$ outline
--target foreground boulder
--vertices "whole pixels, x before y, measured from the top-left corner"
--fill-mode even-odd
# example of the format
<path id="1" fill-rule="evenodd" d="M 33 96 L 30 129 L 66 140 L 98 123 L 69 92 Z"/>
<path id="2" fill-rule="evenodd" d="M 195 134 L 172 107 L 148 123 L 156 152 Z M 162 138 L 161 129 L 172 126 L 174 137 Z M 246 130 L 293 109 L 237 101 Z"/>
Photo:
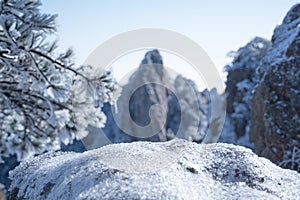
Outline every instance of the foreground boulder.
<path id="1" fill-rule="evenodd" d="M 280 168 L 264 158 L 259 158 L 248 149 L 228 144 L 198 144 L 177 139 L 164 143 L 138 142 L 108 145 L 99 149 L 88 151 L 84 153 L 48 153 L 24 162 L 9 174 L 12 180 L 10 199 L 190 199 L 235 199 L 239 198 L 290 199 L 297 199 L 300 195 L 300 174 L 295 171 Z"/>

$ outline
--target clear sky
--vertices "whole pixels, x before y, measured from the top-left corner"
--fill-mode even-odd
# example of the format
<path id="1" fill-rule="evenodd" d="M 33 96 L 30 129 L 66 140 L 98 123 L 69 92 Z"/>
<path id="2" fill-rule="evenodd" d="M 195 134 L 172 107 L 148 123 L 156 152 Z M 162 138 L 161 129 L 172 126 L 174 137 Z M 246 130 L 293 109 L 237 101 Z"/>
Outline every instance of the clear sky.
<path id="1" fill-rule="evenodd" d="M 47 0 L 43 0 L 42 12 L 55 13 L 59 15 L 58 20 L 58 34 L 60 46 L 64 49 L 70 47 L 74 49 L 76 56 L 76 64 L 82 64 L 89 54 L 98 46 L 103 42 L 118 34 L 128 31 L 141 28 L 160 28 L 172 30 L 182 34 L 193 40 L 201 46 L 207 53 L 213 61 L 221 74 L 224 66 L 228 61 L 226 55 L 230 50 L 235 50 L 244 45 L 256 36 L 258 36 L 270 39 L 275 26 L 280 24 L 287 11 L 299 1 L 293 0 L 255 0 L 247 1 L 229 0 L 225 1 L 207 0 L 151 0 L 149 1 L 143 0 Z M 163 52 L 164 62 L 167 66 L 172 67 L 177 71 L 193 79 L 197 79 L 191 68 L 186 63 L 175 56 L 169 55 Z M 117 65 L 123 67 L 113 70 L 118 79 L 131 67 L 137 67 L 141 60 L 145 52 L 140 51 L 118 61 Z M 201 81 L 195 80 L 201 85 Z"/>

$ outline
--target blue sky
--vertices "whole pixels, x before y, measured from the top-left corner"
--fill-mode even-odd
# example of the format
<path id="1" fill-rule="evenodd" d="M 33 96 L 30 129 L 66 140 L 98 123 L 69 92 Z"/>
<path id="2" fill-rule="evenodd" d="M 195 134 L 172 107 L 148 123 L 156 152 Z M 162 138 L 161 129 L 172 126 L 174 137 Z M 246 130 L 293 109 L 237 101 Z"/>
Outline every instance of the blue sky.
<path id="1" fill-rule="evenodd" d="M 210 0 L 212 1 L 196 0 L 179 1 L 175 0 L 153 0 L 149 1 L 141 0 L 84 0 L 43 0 L 42 12 L 54 13 L 58 14 L 58 31 L 59 43 L 62 49 L 71 47 L 75 50 L 77 64 L 81 64 L 93 50 L 103 42 L 118 34 L 128 31 L 141 28 L 160 28 L 172 30 L 182 34 L 197 42 L 207 53 L 213 61 L 221 74 L 224 66 L 228 61 L 226 55 L 230 50 L 235 50 L 244 45 L 256 36 L 258 36 L 270 39 L 275 26 L 280 24 L 287 11 L 299 1 L 293 0 L 283 0 L 263 1 L 259 0 L 245 1 L 230 0 L 224 1 Z M 117 65 L 122 67 L 114 71 L 118 78 L 127 70 L 131 67 L 137 67 L 145 52 L 136 52 L 136 53 L 118 61 Z M 174 67 L 179 73 L 183 73 L 187 76 L 193 79 L 197 79 L 191 70 L 186 70 L 188 66 L 182 61 L 174 56 L 162 53 L 165 63 L 170 67 Z"/>

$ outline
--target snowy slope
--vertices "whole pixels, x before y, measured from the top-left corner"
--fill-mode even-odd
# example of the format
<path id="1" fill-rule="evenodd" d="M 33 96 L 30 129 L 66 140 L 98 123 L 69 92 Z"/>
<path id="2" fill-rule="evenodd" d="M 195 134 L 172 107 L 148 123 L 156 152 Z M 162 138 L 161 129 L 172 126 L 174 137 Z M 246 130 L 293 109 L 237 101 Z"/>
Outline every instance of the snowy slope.
<path id="1" fill-rule="evenodd" d="M 48 153 L 22 163 L 10 174 L 13 181 L 10 189 L 12 198 L 19 199 L 127 199 L 208 199 L 298 199 L 300 195 L 300 174 L 294 171 L 281 169 L 266 159 L 258 157 L 247 148 L 226 144 L 198 144 L 178 139 L 163 143 L 139 142 L 109 145 L 101 148 L 83 153 Z"/>

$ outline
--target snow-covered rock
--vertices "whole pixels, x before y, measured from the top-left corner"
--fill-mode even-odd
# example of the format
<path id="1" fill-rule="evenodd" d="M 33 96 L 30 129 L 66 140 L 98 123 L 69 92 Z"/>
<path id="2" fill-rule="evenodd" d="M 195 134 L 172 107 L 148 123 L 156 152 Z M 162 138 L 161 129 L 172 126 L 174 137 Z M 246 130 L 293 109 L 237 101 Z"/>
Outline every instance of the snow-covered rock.
<path id="1" fill-rule="evenodd" d="M 252 121 L 251 120 L 250 139 L 255 145 L 255 149 L 259 155 L 266 157 L 275 163 L 285 167 L 300 171 L 300 81 L 300 4 L 296 4 L 290 10 L 280 26 L 276 27 L 271 42 L 271 46 L 258 69 L 260 77 L 260 81 L 253 95 L 251 115 Z"/>
<path id="2" fill-rule="evenodd" d="M 243 47 L 236 52 L 231 52 L 231 56 L 233 56 L 233 61 L 224 68 L 227 72 L 226 90 L 225 90 L 227 101 L 227 110 L 226 123 L 221 136 L 221 141 L 231 143 L 237 144 L 249 147 L 253 147 L 252 146 L 249 141 L 249 133 L 251 117 L 251 106 L 252 92 L 255 86 L 258 82 L 258 75 L 256 71 L 261 61 L 266 54 L 270 46 L 270 42 L 265 39 L 258 37 L 256 37 Z"/>
<path id="3" fill-rule="evenodd" d="M 4 162 L 5 163 L 0 163 L 0 183 L 1 183 L 5 186 L 6 190 L 8 189 L 11 181 L 10 180 L 8 177 L 9 173 L 9 171 L 15 168 L 20 162 L 18 161 L 16 156 L 9 156 L 11 157 L 3 158 Z M 67 151 L 82 152 L 86 150 L 84 146 L 81 141 L 77 140 L 74 140 L 72 144 L 68 144 L 68 145 L 61 144 L 61 151 Z M 0 200 L 2 200 L 1 197 Z"/>
<path id="4" fill-rule="evenodd" d="M 300 174 L 295 171 L 280 168 L 264 158 L 257 157 L 250 149 L 229 144 L 198 144 L 179 139 L 163 143 L 139 142 L 108 145 L 104 147 L 82 153 L 48 153 L 23 162 L 10 174 L 12 181 L 10 189 L 10 197 L 14 199 L 84 199 L 88 200 L 101 199 L 186 199 L 190 200 L 211 199 L 299 199 L 300 193 Z"/>

